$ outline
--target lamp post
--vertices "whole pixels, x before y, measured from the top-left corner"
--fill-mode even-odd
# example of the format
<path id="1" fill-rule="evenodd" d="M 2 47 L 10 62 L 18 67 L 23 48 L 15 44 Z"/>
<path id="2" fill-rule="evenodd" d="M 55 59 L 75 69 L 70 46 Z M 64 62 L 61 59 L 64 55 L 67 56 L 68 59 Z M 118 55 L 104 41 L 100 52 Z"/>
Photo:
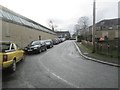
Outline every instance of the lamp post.
<path id="1" fill-rule="evenodd" d="M 96 29 L 95 31 L 96 27 L 95 29 L 96 25 L 95 27 L 95 21 L 96 17 L 95 19 L 96 15 L 96 11 L 95 13 L 96 9 L 96 1 L 94 0 L 93 5 L 93 22 L 92 35 L 92 42 L 93 46 L 92 53 L 95 53 L 95 33 Z"/>

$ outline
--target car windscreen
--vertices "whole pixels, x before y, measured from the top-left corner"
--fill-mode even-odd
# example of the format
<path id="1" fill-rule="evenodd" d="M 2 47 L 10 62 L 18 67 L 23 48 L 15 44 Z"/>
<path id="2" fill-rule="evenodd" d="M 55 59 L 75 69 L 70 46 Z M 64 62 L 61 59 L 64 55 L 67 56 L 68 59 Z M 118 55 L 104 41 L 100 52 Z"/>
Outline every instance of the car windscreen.
<path id="1" fill-rule="evenodd" d="M 38 41 L 34 41 L 29 44 L 31 45 L 40 45 L 40 42 Z"/>
<path id="2" fill-rule="evenodd" d="M 51 43 L 51 41 L 47 41 L 44 43 L 49 44 Z"/>
<path id="3" fill-rule="evenodd" d="M 10 46 L 10 44 L 2 43 L 0 43 L 0 52 L 5 52 L 5 50 L 9 50 Z"/>

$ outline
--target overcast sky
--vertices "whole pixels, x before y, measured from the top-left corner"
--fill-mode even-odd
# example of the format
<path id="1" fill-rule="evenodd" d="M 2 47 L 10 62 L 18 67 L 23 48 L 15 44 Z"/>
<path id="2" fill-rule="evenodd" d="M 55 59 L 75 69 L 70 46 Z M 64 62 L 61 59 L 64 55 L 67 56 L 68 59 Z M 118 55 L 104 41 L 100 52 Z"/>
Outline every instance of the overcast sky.
<path id="1" fill-rule="evenodd" d="M 58 26 L 57 29 L 60 30 L 68 30 L 72 32 L 73 32 L 73 28 L 74 26 L 77 22 L 78 18 L 83 17 L 81 16 L 86 16 L 90 18 L 90 24 L 92 24 L 92 20 L 93 6 L 93 0 L 0 0 L 0 4 L 5 7 L 20 14 L 37 22 L 47 27 L 49 27 L 48 22 L 49 24 L 49 20 L 53 20 L 54 23 Z M 118 16 L 118 1 L 120 0 L 96 0 L 96 22 L 100 21 L 101 20 L 106 19 L 117 18 Z"/>

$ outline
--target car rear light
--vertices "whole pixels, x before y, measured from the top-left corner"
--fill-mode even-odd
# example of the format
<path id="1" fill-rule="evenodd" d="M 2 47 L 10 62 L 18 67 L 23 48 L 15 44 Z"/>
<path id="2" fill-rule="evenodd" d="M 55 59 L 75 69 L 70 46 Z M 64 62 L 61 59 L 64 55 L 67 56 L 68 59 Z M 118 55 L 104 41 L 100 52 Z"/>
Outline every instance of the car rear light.
<path id="1" fill-rule="evenodd" d="M 3 55 L 3 62 L 7 61 L 7 57 L 8 59 L 7 55 Z"/>

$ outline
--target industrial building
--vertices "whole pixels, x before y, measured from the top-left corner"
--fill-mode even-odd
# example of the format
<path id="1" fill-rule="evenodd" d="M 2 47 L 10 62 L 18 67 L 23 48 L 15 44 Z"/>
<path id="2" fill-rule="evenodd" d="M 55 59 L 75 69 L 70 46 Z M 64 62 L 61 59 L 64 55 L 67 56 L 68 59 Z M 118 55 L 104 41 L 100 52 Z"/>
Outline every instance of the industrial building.
<path id="1" fill-rule="evenodd" d="M 12 41 L 19 45 L 22 49 L 23 48 L 31 42 L 31 41 L 36 40 L 40 40 L 56 38 L 57 36 L 55 32 L 54 32 L 50 29 L 32 20 L 25 17 L 10 10 L 2 6 L 0 6 L 0 40 L 7 41 Z"/>

